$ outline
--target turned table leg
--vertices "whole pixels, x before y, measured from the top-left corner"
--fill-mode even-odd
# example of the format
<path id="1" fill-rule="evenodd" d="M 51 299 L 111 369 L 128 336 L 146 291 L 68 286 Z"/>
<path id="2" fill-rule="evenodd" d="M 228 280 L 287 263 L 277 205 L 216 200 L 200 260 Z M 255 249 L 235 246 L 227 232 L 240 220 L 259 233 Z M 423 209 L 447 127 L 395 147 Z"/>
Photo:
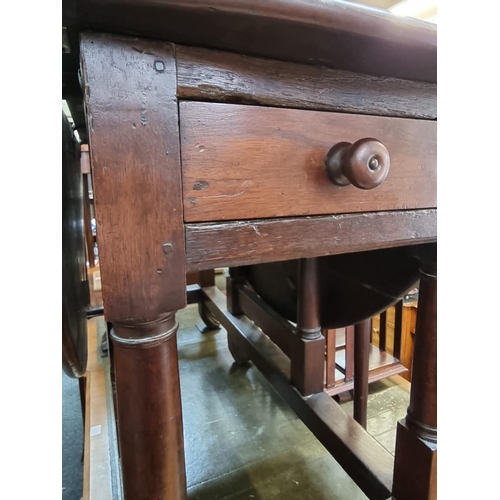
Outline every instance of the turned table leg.
<path id="1" fill-rule="evenodd" d="M 176 332 L 175 312 L 186 306 L 186 260 L 183 222 L 175 58 L 173 46 L 165 42 L 86 32 L 81 38 L 82 77 L 84 84 L 101 265 L 105 319 L 113 324 L 112 357 L 115 375 L 118 430 L 125 500 L 181 500 L 186 498 L 186 490 Z"/>
<path id="2" fill-rule="evenodd" d="M 437 308 L 437 274 L 435 266 L 427 264 L 422 267 L 421 275 L 414 350 L 412 368 L 412 378 L 410 402 L 406 418 L 398 423 L 393 488 L 393 495 L 396 500 L 430 500 L 436 498 L 437 454 Z"/>
<path id="3" fill-rule="evenodd" d="M 302 395 L 306 396 L 323 391 L 325 380 L 325 369 L 326 359 L 325 355 L 326 343 L 321 331 L 319 309 L 319 289 L 318 258 L 308 258 L 299 260 L 298 300 L 297 309 L 297 334 L 293 336 L 291 348 L 291 381 L 295 385 Z"/>
<path id="4" fill-rule="evenodd" d="M 117 418 L 124 492 L 125 498 L 136 500 L 177 500 L 183 498 L 186 487 L 185 478 L 182 424 L 176 332 L 178 325 L 173 314 L 155 323 L 126 325 L 114 323 L 112 335 L 116 389 Z"/>

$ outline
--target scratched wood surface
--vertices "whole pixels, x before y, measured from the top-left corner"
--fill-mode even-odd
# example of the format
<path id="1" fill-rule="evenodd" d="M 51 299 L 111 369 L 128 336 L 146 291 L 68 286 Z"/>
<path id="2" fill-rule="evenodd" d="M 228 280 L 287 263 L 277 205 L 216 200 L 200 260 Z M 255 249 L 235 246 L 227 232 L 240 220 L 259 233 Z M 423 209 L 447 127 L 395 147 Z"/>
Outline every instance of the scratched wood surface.
<path id="1" fill-rule="evenodd" d="M 180 117 L 184 207 L 184 219 L 188 222 L 253 219 L 261 218 L 394 210 L 436 207 L 436 122 L 432 121 L 382 117 L 213 103 L 180 102 Z M 342 187 L 332 184 L 324 170 L 324 159 L 330 148 L 341 141 L 354 142 L 365 137 L 373 137 L 383 143 L 389 151 L 391 162 L 389 175 L 381 185 L 372 190 L 360 190 L 351 185 Z"/>
<path id="2" fill-rule="evenodd" d="M 397 16 L 387 11 L 352 2 L 332 0 L 268 0 L 264 1 L 246 0 L 126 0 L 79 0 L 75 23 L 80 29 L 137 35 L 188 45 L 214 48 L 270 58 L 338 68 L 363 73 L 396 77 L 411 80 L 436 82 L 437 58 L 437 30 L 436 25 L 407 17 Z M 70 9 L 74 2 L 64 2 L 65 11 Z"/>
<path id="3" fill-rule="evenodd" d="M 186 224 L 186 250 L 187 270 L 194 271 L 219 267 L 235 267 L 246 265 L 325 255 L 330 255 L 432 242 L 437 240 L 437 209 L 425 210 L 385 212 L 362 214 L 350 214 L 334 216 L 326 216 L 227 222 Z"/>
<path id="4" fill-rule="evenodd" d="M 179 99 L 247 104 L 257 104 L 269 106 L 336 111 L 385 116 L 411 117 L 433 119 L 437 118 L 437 85 L 433 83 L 418 82 L 385 77 L 377 77 L 317 66 L 312 66 L 246 56 L 232 53 L 193 47 L 176 46 L 176 52 L 178 87 L 177 91 Z"/>
<path id="5" fill-rule="evenodd" d="M 179 151 L 175 64 L 172 45 L 168 43 L 101 34 L 86 34 L 82 36 L 81 50 L 93 177 L 104 308 L 107 321 L 156 321 L 160 315 L 185 307 L 184 233 L 182 217 L 180 156 Z"/>

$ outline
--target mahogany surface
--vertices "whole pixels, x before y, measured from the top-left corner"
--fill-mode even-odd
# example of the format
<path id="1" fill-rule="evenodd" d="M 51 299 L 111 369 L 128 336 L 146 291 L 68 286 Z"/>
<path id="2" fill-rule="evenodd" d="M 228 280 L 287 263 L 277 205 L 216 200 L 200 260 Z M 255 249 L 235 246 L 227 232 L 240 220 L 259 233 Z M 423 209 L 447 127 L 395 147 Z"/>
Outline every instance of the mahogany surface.
<path id="1" fill-rule="evenodd" d="M 360 189 L 368 190 L 378 187 L 386 178 L 389 173 L 390 167 L 390 155 L 385 146 L 378 140 L 371 138 L 362 138 L 354 143 L 344 142 L 337 143 L 327 154 L 325 161 L 325 167 L 327 175 L 334 184 L 340 186 L 347 186 L 351 184 Z"/>
<path id="2" fill-rule="evenodd" d="M 354 377 L 354 326 L 347 327 L 345 332 L 346 342 L 346 349 L 345 353 L 346 357 L 344 365 L 345 367 L 345 378 L 346 382 L 352 382 Z"/>
<path id="3" fill-rule="evenodd" d="M 419 276 L 419 261 L 413 254 L 413 246 L 343 254 L 318 258 L 319 278 L 319 311 L 321 328 L 342 328 L 373 317 L 401 299 L 407 291 L 415 285 Z M 297 322 L 297 297 L 300 289 L 299 282 L 299 260 L 254 265 L 242 268 L 249 282 L 258 294 L 281 315 L 293 322 Z"/>
<path id="4" fill-rule="evenodd" d="M 413 361 L 415 366 L 412 378 L 412 391 L 407 419 L 407 424 L 415 429 L 415 433 L 424 439 L 433 442 L 437 441 L 437 272 L 435 266 L 424 266 L 421 272 L 419 295 L 419 312 L 417 316 Z"/>
<path id="5" fill-rule="evenodd" d="M 209 101 L 282 107 L 367 114 L 371 115 L 433 119 L 437 118 L 437 105 L 436 84 L 354 73 L 336 69 L 251 57 L 243 55 L 194 47 L 176 46 L 178 87 L 178 98 L 185 100 Z"/>
<path id="6" fill-rule="evenodd" d="M 110 321 L 154 321 L 163 313 L 183 308 L 186 304 L 185 289 L 186 283 L 184 237 L 181 202 L 181 182 L 177 104 L 175 99 L 176 83 L 173 45 L 158 41 L 135 40 L 96 34 L 82 35 L 82 66 L 84 74 L 94 186 L 96 219 L 99 230 L 100 263 L 106 319 Z"/>
<path id="7" fill-rule="evenodd" d="M 178 326 L 173 315 L 163 321 L 144 327 L 133 327 L 114 324 L 111 336 L 113 343 L 113 360 L 116 384 L 116 402 L 118 414 L 118 432 L 120 448 L 123 485 L 125 499 L 141 500 L 164 499 L 180 500 L 185 498 L 186 485 L 182 425 L 182 416 L 176 336 Z M 130 338 L 131 334 L 137 337 L 141 334 L 145 341 L 139 342 Z"/>
<path id="8" fill-rule="evenodd" d="M 186 305 L 186 272 L 302 259 L 304 269 L 293 304 L 300 312 L 290 345 L 290 359 L 242 313 L 252 305 L 239 290 L 246 270 L 233 268 L 228 284 L 228 301 L 212 286 L 190 290 L 190 300 L 200 300 L 228 331 L 229 348 L 238 363 L 253 362 L 370 498 L 387 498 L 392 492 L 393 458 L 323 392 L 325 341 L 320 329 L 323 322 L 321 300 L 330 300 L 337 321 L 342 308 L 354 316 L 341 318 L 344 325 L 359 322 L 369 297 L 358 295 L 371 282 L 353 284 L 350 292 L 358 291 L 356 308 L 341 293 L 325 296 L 327 277 L 317 272 L 322 260 L 335 257 L 345 272 L 343 285 L 375 268 L 375 284 L 384 271 L 366 257 L 349 269 L 349 254 L 386 249 L 387 255 L 404 255 L 408 264 L 413 254 L 405 254 L 407 247 L 436 241 L 435 148 L 435 105 L 432 97 L 436 62 L 436 27 L 345 2 L 310 0 L 230 1 L 172 0 L 81 0 L 74 5 L 71 30 L 90 29 L 166 39 L 162 41 L 103 34 L 82 34 L 82 73 L 93 178 L 106 320 L 113 323 L 112 343 L 120 449 L 125 500 L 152 499 L 184 500 L 186 492 L 175 312 Z M 296 105 L 297 91 L 273 104 L 264 85 L 236 77 L 232 90 L 226 72 L 215 92 L 213 82 L 222 74 L 208 55 L 206 82 L 200 81 L 202 71 L 196 71 L 194 83 L 186 83 L 186 68 L 197 49 L 186 49 L 177 75 L 177 42 L 300 63 L 284 79 L 272 74 L 268 83 L 277 89 L 311 70 L 310 79 L 304 78 L 305 99 Z M 335 143 L 374 136 L 388 148 L 392 169 L 382 184 L 368 191 L 332 185 L 323 169 L 326 153 Z M 411 449 L 428 438 L 414 431 L 426 427 L 436 386 L 423 386 L 399 436 L 400 449 Z M 417 476 L 403 463 L 410 455 L 403 453 L 393 479 L 401 485 L 400 499 L 416 477 L 432 476 L 424 460 Z M 312 80 L 318 80 L 318 65 L 330 66 L 326 77 L 339 80 L 339 90 L 313 100 Z M 392 280 L 381 303 L 399 296 L 403 281 L 413 279 L 415 268 L 410 264 L 404 279 Z M 413 104 L 405 111 L 404 96 L 388 104 L 391 89 L 408 89 L 408 100 L 423 103 L 421 114 Z M 256 74 L 261 81 L 270 64 L 252 61 Z M 281 325 L 271 314 L 262 314 L 257 321 Z M 420 324 L 431 324 L 432 309 L 425 309 Z M 430 344 L 423 342 L 420 357 L 425 356 Z M 407 84 L 394 78 L 432 83 Z M 242 94 L 246 84 L 256 97 Z M 227 56 L 225 69 L 237 63 Z M 369 94 L 372 75 L 377 89 Z M 358 98 L 347 95 L 349 84 Z M 220 101 L 216 102 L 179 101 L 183 99 Z"/>
<path id="9" fill-rule="evenodd" d="M 297 327 L 285 319 L 279 314 L 244 282 L 236 282 L 234 278 L 228 278 L 227 288 L 232 290 L 228 296 L 233 302 L 236 295 L 241 309 L 238 314 L 245 314 L 257 326 L 289 357 L 291 356 L 291 346 L 295 336 L 298 335 Z M 354 372 L 354 326 L 339 330 L 322 328 L 322 333 L 326 341 L 326 359 L 324 389 L 329 395 L 335 395 L 352 389 Z M 378 347 L 371 345 L 368 351 L 368 381 L 373 382 L 382 378 L 400 373 L 406 372 L 406 368 L 395 358 Z M 202 301 L 202 297 L 197 299 L 198 303 Z M 228 307 L 234 308 L 232 302 Z"/>
<path id="10" fill-rule="evenodd" d="M 412 386 L 409 406 L 406 418 L 398 422 L 396 441 L 396 456 L 394 468 L 394 484 L 393 495 L 396 500 L 435 500 L 437 496 L 437 273 L 435 256 L 427 261 L 422 268 L 419 292 L 419 301 L 412 368 Z"/>
<path id="11" fill-rule="evenodd" d="M 379 345 L 380 349 L 385 351 L 386 349 L 386 344 L 387 324 L 387 310 L 380 313 L 380 318 Z"/>
<path id="12" fill-rule="evenodd" d="M 354 352 L 354 402 L 353 417 L 360 425 L 366 429 L 367 425 L 367 410 L 368 392 L 369 370 L 369 354 L 370 344 L 371 320 L 369 319 L 355 325 L 354 340 L 355 347 Z"/>
<path id="13" fill-rule="evenodd" d="M 198 222 L 218 220 L 236 220 L 390 210 L 394 210 L 436 207 L 436 122 L 430 121 L 263 107 L 212 103 L 180 102 L 180 115 L 184 208 L 185 222 Z M 351 185 L 342 187 L 334 185 L 325 173 L 325 158 L 331 147 L 340 142 L 353 142 L 373 136 L 389 150 L 391 165 L 389 175 L 378 187 L 364 191 Z"/>
<path id="14" fill-rule="evenodd" d="M 285 354 L 290 357 L 291 350 L 290 345 L 291 336 L 296 334 L 296 330 L 291 323 L 278 314 L 250 288 L 246 286 L 243 286 L 238 289 L 239 302 L 241 306 L 241 312 L 253 320 L 255 325 L 262 329 Z"/>
<path id="15" fill-rule="evenodd" d="M 186 239 L 186 254 L 187 268 L 192 271 L 217 267 L 229 267 L 288 260 L 309 257 L 332 255 L 431 242 L 436 241 L 437 229 L 437 210 L 416 210 L 305 217 L 301 217 L 208 223 L 194 223 L 185 225 Z"/>
<path id="16" fill-rule="evenodd" d="M 182 44 L 221 49 L 269 58 L 325 66 L 376 75 L 390 76 L 411 80 L 434 82 L 436 78 L 437 31 L 435 25 L 413 19 L 395 16 L 386 11 L 350 2 L 337 0 L 269 0 L 256 2 L 252 0 L 128 0 L 74 0 L 65 2 L 66 25 L 70 31 L 83 29 L 135 35 L 166 40 Z"/>
<path id="17" fill-rule="evenodd" d="M 297 330 L 291 341 L 291 372 L 290 377 L 292 382 L 302 395 L 306 396 L 323 391 L 324 387 L 325 356 L 326 342 L 321 330 L 320 308 L 319 263 L 319 258 L 308 258 L 298 261 L 297 310 Z"/>
<path id="18" fill-rule="evenodd" d="M 113 326 L 111 347 L 116 388 L 116 411 L 124 494 L 126 500 L 183 500 L 186 496 L 186 486 L 176 332 L 175 312 L 186 305 L 186 277 L 181 193 L 175 65 L 172 45 L 164 42 L 126 39 L 102 34 L 89 34 L 82 37 L 82 59 L 99 243 L 105 317 Z"/>
<path id="19" fill-rule="evenodd" d="M 396 304 L 395 309 L 395 317 L 394 340 L 393 353 L 395 357 L 400 358 L 401 356 L 402 332 L 403 316 L 403 302 L 402 300 Z"/>

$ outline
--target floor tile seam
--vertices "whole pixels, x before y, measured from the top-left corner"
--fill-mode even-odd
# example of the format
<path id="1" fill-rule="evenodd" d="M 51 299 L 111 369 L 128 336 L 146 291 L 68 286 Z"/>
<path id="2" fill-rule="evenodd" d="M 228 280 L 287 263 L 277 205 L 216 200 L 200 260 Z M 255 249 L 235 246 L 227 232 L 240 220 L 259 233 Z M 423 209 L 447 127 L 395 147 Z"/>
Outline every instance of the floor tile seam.
<path id="1" fill-rule="evenodd" d="M 189 486 L 187 488 L 188 492 L 192 488 L 205 484 L 218 479 L 227 475 L 252 466 L 261 462 L 261 459 L 258 459 L 236 468 L 214 477 Z M 295 445 L 284 449 L 277 453 L 272 455 L 267 455 L 266 458 L 274 458 L 280 455 L 290 452 L 294 447 L 306 445 L 317 440 L 314 436 L 309 440 L 305 441 L 299 445 Z M 307 462 L 307 464 L 313 463 L 317 460 L 323 459 L 325 456 L 330 455 L 326 449 L 326 453 L 322 456 Z M 286 472 L 286 471 L 278 475 L 278 477 Z"/>

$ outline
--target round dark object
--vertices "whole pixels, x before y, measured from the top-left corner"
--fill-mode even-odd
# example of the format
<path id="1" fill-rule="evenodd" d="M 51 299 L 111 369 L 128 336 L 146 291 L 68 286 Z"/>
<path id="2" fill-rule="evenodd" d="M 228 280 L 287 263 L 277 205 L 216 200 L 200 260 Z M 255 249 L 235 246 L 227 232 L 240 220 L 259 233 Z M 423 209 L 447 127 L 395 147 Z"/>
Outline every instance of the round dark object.
<path id="1" fill-rule="evenodd" d="M 359 140 L 352 144 L 348 142 L 342 142 L 337 144 L 329 150 L 325 159 L 325 166 L 328 177 L 335 185 L 344 186 L 351 184 L 360 189 L 366 190 L 375 188 L 383 182 L 389 173 L 390 165 L 390 156 L 386 147 L 378 140 L 371 138 L 365 138 Z"/>
<path id="2" fill-rule="evenodd" d="M 250 362 L 250 358 L 241 345 L 229 331 L 228 333 L 228 347 L 231 354 L 235 362 L 240 365 L 245 365 Z"/>
<path id="3" fill-rule="evenodd" d="M 211 312 L 208 308 L 204 302 L 198 302 L 198 311 L 201 318 L 208 330 L 220 329 L 220 323 Z"/>

